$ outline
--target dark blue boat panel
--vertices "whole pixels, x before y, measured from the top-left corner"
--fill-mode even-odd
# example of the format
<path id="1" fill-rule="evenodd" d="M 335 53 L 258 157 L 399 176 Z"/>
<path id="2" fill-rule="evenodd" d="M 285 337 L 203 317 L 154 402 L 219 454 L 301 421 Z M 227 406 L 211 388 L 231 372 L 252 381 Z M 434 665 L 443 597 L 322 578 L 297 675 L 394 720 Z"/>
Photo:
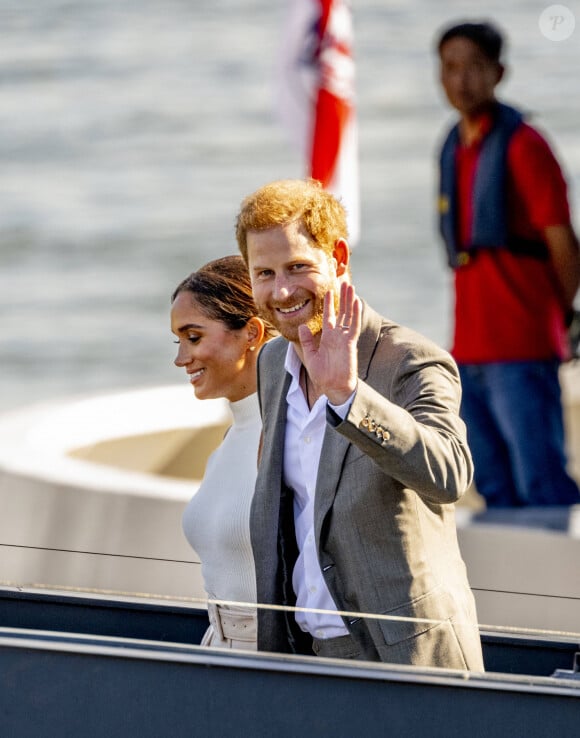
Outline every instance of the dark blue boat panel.
<path id="1" fill-rule="evenodd" d="M 206 610 L 166 603 L 158 603 L 75 596 L 63 593 L 55 594 L 0 589 L 0 627 L 23 628 L 178 643 L 198 645 L 208 625 Z M 549 676 L 557 669 L 572 669 L 575 651 L 580 651 L 580 642 L 555 638 L 522 638 L 509 633 L 482 633 L 484 661 L 488 671 L 510 674 L 526 674 L 534 676 Z"/>
<path id="2" fill-rule="evenodd" d="M 241 735 L 256 738 L 315 736 L 338 738 L 400 736 L 407 738 L 488 738 L 524 735 L 528 738 L 575 734 L 580 706 L 580 690 L 567 681 L 514 677 L 499 679 L 491 675 L 469 678 L 459 672 L 354 665 L 325 660 L 214 652 L 194 647 L 152 649 L 128 646 L 124 649 L 89 643 L 77 644 L 57 634 L 61 642 L 35 641 L 31 631 L 31 640 L 0 638 L 0 721 L 4 735 L 18 738 L 123 736 L 160 737 Z"/>
<path id="3" fill-rule="evenodd" d="M 556 637 L 534 638 L 524 638 L 515 636 L 509 633 L 502 634 L 482 632 L 481 635 L 485 667 L 487 671 L 498 672 L 508 674 L 526 674 L 536 676 L 550 676 L 558 669 L 570 670 L 573 666 L 575 653 L 580 651 L 580 641 L 566 640 L 560 640 Z"/>
<path id="4" fill-rule="evenodd" d="M 57 594 L 32 592 L 22 592 L 14 590 L 0 590 L 0 627 L 15 627 L 133 638 L 199 644 L 208 624 L 207 614 L 205 610 L 184 606 L 103 598 L 75 596 L 62 593 Z"/>

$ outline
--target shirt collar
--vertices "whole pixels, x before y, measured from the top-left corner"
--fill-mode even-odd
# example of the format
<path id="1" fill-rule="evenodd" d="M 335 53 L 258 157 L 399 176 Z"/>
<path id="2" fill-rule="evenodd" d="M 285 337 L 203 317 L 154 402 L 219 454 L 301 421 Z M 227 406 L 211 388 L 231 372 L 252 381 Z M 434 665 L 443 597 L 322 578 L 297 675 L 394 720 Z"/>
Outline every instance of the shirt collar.
<path id="1" fill-rule="evenodd" d="M 291 376 L 293 380 L 293 383 L 299 383 L 302 363 L 295 349 L 293 344 L 289 342 L 284 365 L 285 369 Z"/>

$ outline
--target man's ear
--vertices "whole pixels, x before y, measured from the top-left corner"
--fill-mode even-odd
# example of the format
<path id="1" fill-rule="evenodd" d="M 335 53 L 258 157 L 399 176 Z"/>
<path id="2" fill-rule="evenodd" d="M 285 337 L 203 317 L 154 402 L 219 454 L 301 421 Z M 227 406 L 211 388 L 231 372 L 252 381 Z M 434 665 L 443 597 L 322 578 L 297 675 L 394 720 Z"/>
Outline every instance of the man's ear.
<path id="1" fill-rule="evenodd" d="M 499 63 L 498 62 L 497 69 L 497 77 L 496 84 L 498 84 L 503 80 L 506 75 L 506 68 L 503 64 Z"/>
<path id="2" fill-rule="evenodd" d="M 347 273 L 350 256 L 350 252 L 347 241 L 340 237 L 334 244 L 333 255 L 336 265 L 337 276 L 341 276 Z"/>

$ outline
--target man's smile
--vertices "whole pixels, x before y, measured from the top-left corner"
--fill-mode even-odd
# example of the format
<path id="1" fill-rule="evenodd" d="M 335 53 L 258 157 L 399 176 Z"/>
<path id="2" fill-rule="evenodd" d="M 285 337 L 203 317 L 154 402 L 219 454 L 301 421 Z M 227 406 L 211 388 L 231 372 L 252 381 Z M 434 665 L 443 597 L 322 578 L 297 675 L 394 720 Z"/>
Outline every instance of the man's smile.
<path id="1" fill-rule="evenodd" d="M 298 311 L 299 310 L 307 304 L 310 301 L 306 300 L 301 303 L 297 305 L 293 306 L 289 308 L 282 308 L 280 307 L 276 308 L 277 311 L 282 313 L 283 314 L 291 314 Z"/>

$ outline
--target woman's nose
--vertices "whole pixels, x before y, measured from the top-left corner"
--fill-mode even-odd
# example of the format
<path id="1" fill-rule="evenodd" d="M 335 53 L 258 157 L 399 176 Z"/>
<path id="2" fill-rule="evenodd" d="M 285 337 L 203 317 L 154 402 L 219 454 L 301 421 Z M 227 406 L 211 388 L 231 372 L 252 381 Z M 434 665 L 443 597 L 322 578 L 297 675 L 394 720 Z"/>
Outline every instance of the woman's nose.
<path id="1" fill-rule="evenodd" d="M 184 349 L 183 344 L 180 343 L 178 347 L 177 354 L 174 360 L 174 364 L 178 367 L 184 367 L 189 363 L 190 359 L 188 352 Z"/>

